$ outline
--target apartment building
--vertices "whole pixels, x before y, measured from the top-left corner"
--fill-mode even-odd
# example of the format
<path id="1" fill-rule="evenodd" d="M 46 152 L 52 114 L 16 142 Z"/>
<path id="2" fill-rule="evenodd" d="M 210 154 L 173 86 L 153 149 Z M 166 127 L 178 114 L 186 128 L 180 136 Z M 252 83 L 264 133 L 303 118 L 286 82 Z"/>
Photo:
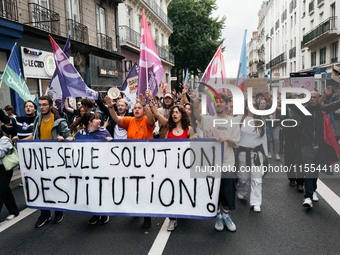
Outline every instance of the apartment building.
<path id="1" fill-rule="evenodd" d="M 142 10 L 145 9 L 145 15 L 155 43 L 157 48 L 158 53 L 161 59 L 164 70 L 163 83 L 168 89 L 170 92 L 170 79 L 171 69 L 174 65 L 174 56 L 169 51 L 168 39 L 173 31 L 173 26 L 171 21 L 167 15 L 167 6 L 170 4 L 171 0 L 127 0 L 118 5 L 119 14 L 119 29 L 121 50 L 121 54 L 126 57 L 123 61 L 124 71 L 124 77 L 128 74 L 130 68 L 135 62 L 139 63 L 139 52 L 141 35 L 140 34 L 142 14 Z"/>
<path id="2" fill-rule="evenodd" d="M 253 33 L 252 31 L 252 36 L 250 42 L 247 43 L 247 76 L 250 78 L 257 78 L 259 77 L 257 65 L 259 61 L 259 57 L 258 52 L 259 48 L 258 43 L 259 38 L 258 37 L 258 31 L 254 31 Z"/>
<path id="3" fill-rule="evenodd" d="M 265 35 L 265 16 L 267 11 L 268 1 L 263 1 L 260 9 L 258 13 L 258 24 L 257 28 L 258 34 L 258 41 L 257 39 L 258 47 L 257 53 L 258 59 L 258 61 L 256 65 L 258 76 L 259 78 L 263 78 L 268 75 L 265 71 L 265 44 L 266 40 Z"/>
<path id="4" fill-rule="evenodd" d="M 291 72 L 305 72 L 313 71 L 315 74 L 315 82 L 314 87 L 320 91 L 326 86 L 330 85 L 337 86 L 331 78 L 331 71 L 332 65 L 339 65 L 339 54 L 340 22 L 338 19 L 340 12 L 340 8 L 336 8 L 336 0 L 271 0 L 264 1 L 258 14 L 259 19 L 258 24 L 258 66 L 257 66 L 259 77 L 268 76 L 269 80 L 271 75 L 272 86 L 283 86 L 289 83 L 289 76 Z M 262 62 L 264 59 L 265 69 Z M 264 27 L 264 37 L 262 29 Z"/>
<path id="5" fill-rule="evenodd" d="M 331 85 L 337 88 L 340 86 L 336 82 L 331 79 L 331 73 L 332 65 L 340 66 L 339 52 L 340 28 L 340 22 L 339 18 L 340 14 L 340 5 L 339 1 L 333 0 L 303 0 L 301 8 L 301 30 L 302 36 L 300 40 L 301 48 L 301 71 L 314 71 L 316 74 L 316 80 L 315 84 L 321 92 L 326 86 Z"/>
<path id="6" fill-rule="evenodd" d="M 40 96 L 44 93 L 53 74 L 53 63 L 52 47 L 48 35 L 52 36 L 62 49 L 69 34 L 71 39 L 71 55 L 73 63 L 87 84 L 94 89 L 100 91 L 106 91 L 113 86 L 121 86 L 123 79 L 122 61 L 124 57 L 120 51 L 118 28 L 118 4 L 124 2 L 122 0 L 0 0 L 0 76 L 3 72 L 13 45 L 16 41 L 19 49 L 18 55 L 20 59 L 25 80 L 32 95 Z M 3 85 L 0 89 L 0 105 L 13 104 L 21 100 L 16 100 L 8 87 Z"/>

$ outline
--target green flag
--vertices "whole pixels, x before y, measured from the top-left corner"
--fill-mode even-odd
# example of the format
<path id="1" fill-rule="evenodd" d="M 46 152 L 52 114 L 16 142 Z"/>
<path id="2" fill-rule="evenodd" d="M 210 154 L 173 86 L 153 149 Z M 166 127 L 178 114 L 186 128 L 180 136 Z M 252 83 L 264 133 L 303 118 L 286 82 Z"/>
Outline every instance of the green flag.
<path id="1" fill-rule="evenodd" d="M 22 74 L 18 58 L 15 50 L 16 48 L 16 42 L 11 51 L 11 53 L 6 66 L 3 74 L 1 78 L 1 81 L 8 86 L 17 92 L 20 97 L 25 101 L 30 100 L 32 100 L 33 96 L 32 97 L 27 86 L 22 76 Z"/>

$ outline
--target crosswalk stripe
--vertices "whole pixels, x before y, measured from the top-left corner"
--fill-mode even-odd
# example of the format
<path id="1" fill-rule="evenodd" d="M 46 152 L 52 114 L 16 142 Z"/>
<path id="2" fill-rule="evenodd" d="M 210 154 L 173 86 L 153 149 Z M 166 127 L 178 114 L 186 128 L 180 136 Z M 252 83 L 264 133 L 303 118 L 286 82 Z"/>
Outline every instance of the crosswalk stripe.
<path id="1" fill-rule="evenodd" d="M 340 214 L 340 198 L 325 184 L 319 179 L 318 180 L 317 187 L 317 191 L 326 201 L 338 214 L 339 216 Z"/>
<path id="2" fill-rule="evenodd" d="M 4 221 L 0 223 L 0 233 L 7 229 L 8 228 L 12 226 L 23 219 L 30 215 L 36 211 L 36 209 L 33 209 L 27 208 L 23 210 L 21 210 L 19 215 L 12 220 L 8 221 Z"/>
<path id="3" fill-rule="evenodd" d="M 151 248 L 148 254 L 149 255 L 157 255 L 162 254 L 168 240 L 170 236 L 171 232 L 172 231 L 167 231 L 167 227 L 169 223 L 169 219 L 167 218 L 166 218 Z"/>

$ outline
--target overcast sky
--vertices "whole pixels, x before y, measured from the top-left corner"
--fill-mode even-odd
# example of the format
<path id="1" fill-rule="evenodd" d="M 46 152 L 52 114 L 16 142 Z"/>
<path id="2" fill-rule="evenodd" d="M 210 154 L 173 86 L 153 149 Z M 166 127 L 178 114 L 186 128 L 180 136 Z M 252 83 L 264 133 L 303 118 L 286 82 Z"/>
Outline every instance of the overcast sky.
<path id="1" fill-rule="evenodd" d="M 222 32 L 222 37 L 225 38 L 224 44 L 225 48 L 224 54 L 225 66 L 228 79 L 229 78 L 235 78 L 237 74 L 239 62 L 241 51 L 241 47 L 244 34 L 244 30 L 247 29 L 247 41 L 248 43 L 251 37 L 251 33 L 257 29 L 258 19 L 257 15 L 260 8 L 263 0 L 216 0 L 217 5 L 218 9 L 214 14 L 214 16 L 226 16 L 225 28 Z"/>

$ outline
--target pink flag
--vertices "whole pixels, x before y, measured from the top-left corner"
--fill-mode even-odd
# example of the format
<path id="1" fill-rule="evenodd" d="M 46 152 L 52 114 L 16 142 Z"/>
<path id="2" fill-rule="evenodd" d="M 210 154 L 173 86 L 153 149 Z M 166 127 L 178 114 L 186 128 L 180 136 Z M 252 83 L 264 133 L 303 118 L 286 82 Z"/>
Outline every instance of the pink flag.
<path id="1" fill-rule="evenodd" d="M 203 75 L 201 80 L 205 83 L 210 85 L 211 86 L 218 83 L 218 79 L 220 84 L 226 84 L 226 74 L 224 60 L 222 52 L 222 43 L 210 62 L 205 71 Z"/>
<path id="2" fill-rule="evenodd" d="M 145 96 L 146 89 L 150 89 L 154 97 L 157 93 L 159 84 L 161 83 L 164 72 L 161 61 L 158 54 L 156 47 L 144 13 L 144 8 L 143 10 L 142 16 L 141 33 L 140 55 L 139 64 L 139 73 L 138 88 L 137 97 L 140 93 Z"/>
<path id="3" fill-rule="evenodd" d="M 223 54 L 222 53 L 222 44 L 221 44 L 206 69 L 201 79 L 202 84 L 205 88 L 203 90 L 207 99 L 207 106 L 208 110 L 211 115 L 215 115 L 215 109 L 214 104 L 217 103 L 214 98 L 216 95 L 222 105 L 221 100 L 217 92 L 223 92 L 222 84 L 226 84 L 226 74 Z"/>

